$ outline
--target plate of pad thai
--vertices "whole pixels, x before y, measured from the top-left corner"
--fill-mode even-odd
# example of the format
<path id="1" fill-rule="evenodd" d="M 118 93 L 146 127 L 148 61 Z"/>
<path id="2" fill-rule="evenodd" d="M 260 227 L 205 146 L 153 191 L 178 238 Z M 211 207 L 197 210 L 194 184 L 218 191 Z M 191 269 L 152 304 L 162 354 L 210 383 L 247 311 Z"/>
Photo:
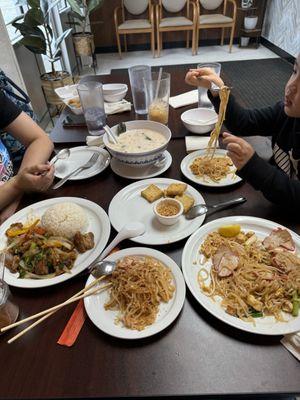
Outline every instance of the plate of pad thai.
<path id="1" fill-rule="evenodd" d="M 300 237 L 295 233 L 280 225 L 268 220 L 246 216 L 235 216 L 217 219 L 201 227 L 190 237 L 185 246 L 182 258 L 182 269 L 188 287 L 198 302 L 212 314 L 224 322 L 239 329 L 253 333 L 269 335 L 283 335 L 295 332 L 300 330 Z"/>
<path id="2" fill-rule="evenodd" d="M 181 162 L 181 171 L 188 179 L 203 186 L 216 187 L 223 187 L 235 184 L 243 180 L 235 174 L 236 169 L 231 160 L 227 155 L 227 151 L 222 149 L 216 149 L 213 154 L 208 152 L 205 150 L 198 150 L 187 155 Z"/>

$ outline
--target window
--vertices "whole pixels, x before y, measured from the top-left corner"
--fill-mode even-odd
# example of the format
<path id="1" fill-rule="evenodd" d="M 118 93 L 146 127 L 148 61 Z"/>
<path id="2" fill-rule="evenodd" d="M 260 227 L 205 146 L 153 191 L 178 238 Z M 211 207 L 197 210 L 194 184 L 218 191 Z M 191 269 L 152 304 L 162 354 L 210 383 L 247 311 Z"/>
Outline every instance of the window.
<path id="1" fill-rule="evenodd" d="M 4 21 L 6 25 L 9 36 L 12 41 L 14 41 L 20 34 L 10 23 L 14 18 L 22 14 L 28 10 L 28 8 L 26 0 L 0 0 L 0 5 L 1 11 L 3 15 Z"/>
<path id="2" fill-rule="evenodd" d="M 60 2 L 58 4 L 58 10 L 61 11 L 68 7 L 67 1 L 65 0 L 60 0 Z"/>

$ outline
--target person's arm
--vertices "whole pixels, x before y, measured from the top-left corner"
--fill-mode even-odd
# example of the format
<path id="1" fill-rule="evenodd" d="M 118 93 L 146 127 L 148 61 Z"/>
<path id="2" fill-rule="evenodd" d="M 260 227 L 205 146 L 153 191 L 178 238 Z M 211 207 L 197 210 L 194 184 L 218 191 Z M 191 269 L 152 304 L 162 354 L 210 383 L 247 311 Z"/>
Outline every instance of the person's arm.
<path id="1" fill-rule="evenodd" d="M 288 207 L 299 207 L 300 199 L 300 181 L 296 180 L 290 179 L 288 175 L 278 168 L 269 164 L 268 162 L 259 157 L 250 144 L 241 138 L 224 132 L 223 137 L 223 142 L 226 146 L 228 151 L 228 155 L 232 160 L 237 169 L 237 175 L 244 179 L 256 189 L 261 191 L 267 199 L 276 204 Z"/>
<path id="2" fill-rule="evenodd" d="M 249 136 L 253 135 L 272 136 L 279 126 L 278 119 L 282 114 L 282 103 L 278 102 L 275 106 L 271 107 L 271 106 L 260 109 L 247 109 L 240 106 L 236 101 L 233 95 L 230 94 L 226 111 L 225 124 L 230 131 L 236 133 L 240 136 Z M 212 103 L 217 113 L 218 113 L 220 105 L 220 100 L 219 95 L 215 92 L 208 91 L 208 96 Z"/>
<path id="3" fill-rule="evenodd" d="M 27 167 L 47 162 L 53 150 L 53 144 L 49 138 L 43 130 L 26 114 L 23 111 L 17 118 L 6 127 L 6 130 L 9 132 L 26 147 L 26 151 L 23 158 L 20 169 L 21 170 Z"/>

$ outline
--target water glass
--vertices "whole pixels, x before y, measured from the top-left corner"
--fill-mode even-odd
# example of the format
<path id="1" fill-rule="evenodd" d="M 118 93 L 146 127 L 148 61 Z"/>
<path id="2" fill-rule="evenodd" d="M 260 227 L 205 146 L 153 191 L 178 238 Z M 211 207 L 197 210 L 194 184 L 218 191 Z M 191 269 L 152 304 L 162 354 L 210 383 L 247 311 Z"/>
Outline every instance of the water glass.
<path id="1" fill-rule="evenodd" d="M 102 84 L 98 82 L 91 81 L 84 83 L 80 83 L 77 88 L 80 98 L 81 103 L 83 110 L 86 123 L 88 130 L 90 135 L 98 136 L 104 134 L 103 126 L 107 125 L 106 124 L 106 116 L 104 106 L 104 102 L 102 88 Z"/>
<path id="2" fill-rule="evenodd" d="M 146 99 L 148 106 L 148 119 L 154 121 L 159 122 L 164 124 L 168 124 L 169 110 L 170 83 L 170 73 L 162 73 L 160 82 L 158 82 L 158 72 L 153 72 L 151 75 L 151 79 L 144 79 L 145 88 L 146 92 Z"/>
<path id="3" fill-rule="evenodd" d="M 151 67 L 146 65 L 140 65 L 134 66 L 129 68 L 128 71 L 132 94 L 134 107 L 137 114 L 141 114 L 143 115 L 148 113 L 148 110 L 145 90 L 144 83 L 144 79 L 151 79 Z"/>
<path id="4" fill-rule="evenodd" d="M 213 108 L 213 106 L 207 95 L 207 89 L 200 87 L 198 87 L 198 107 L 211 108 Z M 221 68 L 221 64 L 219 63 L 201 63 L 197 65 L 197 68 L 209 68 L 213 69 L 215 73 L 219 76 L 220 76 Z M 218 89 L 218 85 L 217 87 L 213 82 L 211 88 L 214 89 Z"/>
<path id="5" fill-rule="evenodd" d="M 15 322 L 17 319 L 19 313 L 19 309 L 17 305 L 12 302 L 12 297 L 7 284 L 1 278 L 0 280 L 0 328 L 2 328 Z"/>

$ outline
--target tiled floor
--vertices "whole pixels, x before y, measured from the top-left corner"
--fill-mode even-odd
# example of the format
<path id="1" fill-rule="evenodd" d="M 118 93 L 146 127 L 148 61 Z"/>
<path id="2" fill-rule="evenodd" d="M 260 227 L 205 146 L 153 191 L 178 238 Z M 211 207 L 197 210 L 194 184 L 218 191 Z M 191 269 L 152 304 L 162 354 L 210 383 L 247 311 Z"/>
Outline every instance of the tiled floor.
<path id="1" fill-rule="evenodd" d="M 177 48 L 162 50 L 160 58 L 153 58 L 150 51 L 138 51 L 123 53 L 123 58 L 120 60 L 118 53 L 106 53 L 97 55 L 97 59 L 98 65 L 97 74 L 109 74 L 112 69 L 128 68 L 128 67 L 139 64 L 145 64 L 153 66 L 160 65 L 174 65 L 207 62 L 218 62 L 231 61 L 272 58 L 277 58 L 278 56 L 268 49 L 261 45 L 258 49 L 239 48 L 238 46 L 233 46 L 232 54 L 228 52 L 228 46 L 210 46 L 200 47 L 198 51 L 198 55 L 192 56 L 191 53 L 191 49 L 181 48 Z"/>

